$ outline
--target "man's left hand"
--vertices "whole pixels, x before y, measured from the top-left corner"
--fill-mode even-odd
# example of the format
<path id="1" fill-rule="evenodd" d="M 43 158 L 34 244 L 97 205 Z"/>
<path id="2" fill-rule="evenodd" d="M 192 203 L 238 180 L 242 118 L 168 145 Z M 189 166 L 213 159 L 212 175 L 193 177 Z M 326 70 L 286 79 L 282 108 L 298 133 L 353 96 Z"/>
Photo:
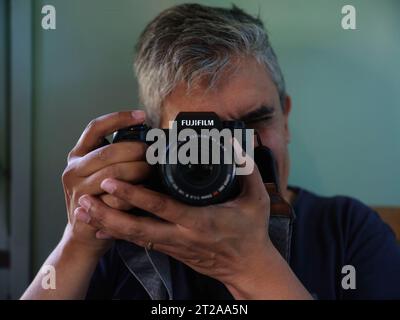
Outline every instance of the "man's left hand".
<path id="1" fill-rule="evenodd" d="M 140 246 L 146 247 L 151 241 L 153 249 L 164 253 L 184 263 L 198 272 L 216 279 L 226 284 L 233 284 L 241 279 L 245 279 L 254 272 L 252 265 L 256 269 L 271 249 L 272 245 L 268 236 L 268 226 L 270 206 L 270 201 L 257 167 L 255 165 L 253 173 L 247 176 L 242 176 L 240 196 L 231 201 L 220 204 L 203 207 L 194 207 L 183 204 L 164 194 L 159 193 L 138 185 L 134 185 L 114 179 L 107 179 L 100 185 L 106 192 L 129 203 L 135 207 L 152 213 L 162 219 L 138 216 L 111 208 L 95 197 L 87 195 L 81 196 L 89 201 L 78 201 L 82 204 L 88 203 L 85 208 L 90 217 L 89 222 L 85 216 L 84 221 L 115 238 L 132 242 Z"/>

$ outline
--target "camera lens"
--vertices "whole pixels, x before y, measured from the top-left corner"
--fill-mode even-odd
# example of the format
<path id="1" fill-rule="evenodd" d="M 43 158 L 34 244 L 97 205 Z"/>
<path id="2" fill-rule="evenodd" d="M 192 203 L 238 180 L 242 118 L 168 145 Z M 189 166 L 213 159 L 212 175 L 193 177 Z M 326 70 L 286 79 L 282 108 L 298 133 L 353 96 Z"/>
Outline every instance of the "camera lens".
<path id="1" fill-rule="evenodd" d="M 206 188 L 212 186 L 218 179 L 221 169 L 219 165 L 207 164 L 188 164 L 186 165 L 178 164 L 176 168 L 183 180 L 195 188 Z"/>
<path id="2" fill-rule="evenodd" d="M 166 164 L 160 165 L 161 174 L 160 175 L 163 179 L 164 184 L 169 193 L 180 201 L 193 205 L 201 206 L 225 201 L 228 197 L 236 194 L 239 188 L 235 174 L 236 168 L 234 163 L 223 163 L 223 157 L 225 149 L 219 141 L 214 141 L 209 144 L 214 143 L 214 149 L 209 149 L 215 151 L 218 147 L 220 156 L 219 163 L 212 163 L 212 152 L 209 153 L 209 159 L 208 163 L 201 163 L 201 148 L 199 148 L 198 163 L 191 163 L 183 164 L 178 162 L 178 164 Z M 185 143 L 180 143 L 176 145 L 169 146 L 167 152 L 176 152 Z M 201 137 L 197 136 L 192 139 L 209 139 L 209 137 Z"/>

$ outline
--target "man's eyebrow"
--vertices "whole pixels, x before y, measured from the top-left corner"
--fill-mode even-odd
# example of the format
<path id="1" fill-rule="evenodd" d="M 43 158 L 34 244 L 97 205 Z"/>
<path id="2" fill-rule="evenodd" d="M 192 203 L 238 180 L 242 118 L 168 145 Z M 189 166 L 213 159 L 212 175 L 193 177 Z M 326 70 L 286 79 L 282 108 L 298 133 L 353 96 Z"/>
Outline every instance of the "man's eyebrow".
<path id="1" fill-rule="evenodd" d="M 252 111 L 245 115 L 240 118 L 239 120 L 245 122 L 252 122 L 265 117 L 270 116 L 274 113 L 275 109 L 274 107 L 266 105 L 264 105 L 259 108 L 253 111 Z"/>

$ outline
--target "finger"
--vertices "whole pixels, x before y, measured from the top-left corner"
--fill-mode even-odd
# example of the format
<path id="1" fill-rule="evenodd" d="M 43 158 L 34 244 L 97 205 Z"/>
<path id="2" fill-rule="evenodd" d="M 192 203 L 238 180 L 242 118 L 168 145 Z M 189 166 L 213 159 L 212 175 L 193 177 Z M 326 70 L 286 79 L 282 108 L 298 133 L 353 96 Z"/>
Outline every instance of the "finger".
<path id="1" fill-rule="evenodd" d="M 83 207 L 78 207 L 74 210 L 73 214 L 74 216 L 73 218 L 72 225 L 77 234 L 81 234 L 86 235 L 91 238 L 94 237 L 99 228 L 89 224 L 90 218 L 86 211 Z"/>
<path id="2" fill-rule="evenodd" d="M 114 209 L 125 211 L 131 210 L 133 207 L 132 205 L 127 202 L 109 194 L 104 194 L 100 196 L 100 198 L 105 204 Z"/>
<path id="3" fill-rule="evenodd" d="M 88 176 L 101 169 L 117 163 L 139 161 L 145 160 L 145 156 L 147 145 L 141 142 L 121 142 L 114 144 L 108 145 L 94 150 L 74 161 L 74 167 L 76 174 L 83 177 Z"/>
<path id="4" fill-rule="evenodd" d="M 143 123 L 144 119 L 144 112 L 141 110 L 134 110 L 136 111 L 117 112 L 102 116 L 90 122 L 82 134 L 76 145 L 70 153 L 69 155 L 69 159 L 75 157 L 84 155 L 91 151 L 100 145 L 104 138 L 105 137 L 119 129 L 126 127 Z"/>
<path id="5" fill-rule="evenodd" d="M 261 176 L 257 166 L 254 162 L 254 159 L 246 153 L 244 153 L 242 148 L 236 139 L 233 139 L 233 146 L 235 155 L 239 155 L 240 158 L 243 158 L 245 165 L 253 168 L 250 174 L 240 176 L 241 188 L 241 192 L 239 196 L 235 201 L 248 202 L 252 202 L 262 200 L 268 196 Z"/>
<path id="6" fill-rule="evenodd" d="M 74 215 L 77 221 L 83 222 L 87 224 L 90 222 L 90 216 L 87 212 L 83 207 L 77 207 L 74 211 Z"/>
<path id="7" fill-rule="evenodd" d="M 242 190 L 238 197 L 234 201 L 236 205 L 241 204 L 250 206 L 254 208 L 257 207 L 262 207 L 269 203 L 269 196 L 267 191 L 263 183 L 257 167 L 255 167 L 253 173 L 249 175 L 241 177 Z"/>
<path id="8" fill-rule="evenodd" d="M 85 209 L 87 214 L 86 216 L 81 212 L 78 213 L 84 215 L 78 219 L 92 226 L 101 230 L 110 236 L 119 239 L 123 239 L 132 242 L 136 242 L 140 241 L 145 242 L 151 241 L 154 243 L 162 242 L 163 243 L 172 243 L 176 239 L 181 239 L 181 234 L 176 225 L 166 222 L 158 221 L 155 219 L 147 217 L 140 217 L 110 208 L 97 198 L 88 195 L 84 195 L 79 200 L 79 204 Z"/>
<path id="9" fill-rule="evenodd" d="M 144 181 L 150 174 L 151 168 L 145 161 L 141 161 L 139 162 L 134 162 L 120 163 L 112 165 L 102 169 L 101 170 L 82 180 L 80 187 L 80 189 L 85 191 L 80 191 L 80 194 L 87 193 L 87 194 L 98 195 L 104 193 L 104 190 L 100 186 L 102 181 L 107 178 L 113 178 L 129 182 L 136 183 Z"/>
<path id="10" fill-rule="evenodd" d="M 113 179 L 105 179 L 101 184 L 101 188 L 108 193 L 128 202 L 132 205 L 136 207 L 152 213 L 163 219 L 179 225 L 185 226 L 190 228 L 197 224 L 198 218 L 201 214 L 202 209 L 187 206 L 174 200 L 166 195 L 150 190 L 142 186 L 134 185 Z"/>
<path id="11" fill-rule="evenodd" d="M 253 172 L 249 175 L 241 176 L 241 192 L 238 198 L 239 201 L 244 201 L 249 202 L 258 200 L 264 197 L 268 194 L 267 193 L 257 166 L 255 166 Z"/>

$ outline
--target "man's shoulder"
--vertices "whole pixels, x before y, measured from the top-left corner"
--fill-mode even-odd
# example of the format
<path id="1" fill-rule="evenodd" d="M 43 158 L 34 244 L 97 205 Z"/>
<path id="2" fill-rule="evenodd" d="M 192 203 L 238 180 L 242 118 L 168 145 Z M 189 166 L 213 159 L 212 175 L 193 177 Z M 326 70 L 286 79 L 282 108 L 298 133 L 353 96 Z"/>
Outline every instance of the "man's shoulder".
<path id="1" fill-rule="evenodd" d="M 308 233 L 317 232 L 319 235 L 323 231 L 325 235 L 334 237 L 336 241 L 340 240 L 345 244 L 354 244 L 356 240 L 362 241 L 367 238 L 379 234 L 384 234 L 390 237 L 394 237 L 393 231 L 389 227 L 372 208 L 355 198 L 343 195 L 329 196 L 322 196 L 302 188 L 294 188 L 297 192 L 297 197 L 293 205 L 296 215 L 296 220 L 295 225 L 298 229 Z"/>
<path id="2" fill-rule="evenodd" d="M 399 290 L 400 278 L 398 272 L 400 265 L 400 251 L 393 232 L 381 219 L 375 211 L 360 201 L 349 196 L 321 196 L 303 189 L 297 189 L 299 195 L 293 205 L 296 213 L 293 232 L 291 267 L 311 292 L 316 292 L 321 299 L 369 299 L 398 298 L 400 294 Z M 357 272 L 357 290 L 346 291 L 340 286 L 343 277 L 342 268 L 347 265 L 353 266 Z"/>
<path id="3" fill-rule="evenodd" d="M 297 193 L 297 196 L 293 204 L 296 213 L 299 218 L 328 219 L 333 220 L 341 220 L 342 222 L 353 223 L 358 221 L 362 221 L 367 218 L 379 219 L 379 217 L 375 211 L 366 204 L 355 198 L 343 195 L 325 196 L 319 195 L 311 191 L 301 188 L 294 188 Z"/>
<path id="4" fill-rule="evenodd" d="M 304 188 L 296 187 L 290 187 L 297 195 L 292 206 L 300 208 L 304 206 L 310 206 L 308 205 L 316 206 L 321 209 L 324 208 L 324 209 L 333 208 L 345 210 L 361 210 L 359 209 L 367 210 L 371 210 L 368 206 L 359 200 L 350 196 L 342 195 L 324 196 L 311 191 Z"/>

